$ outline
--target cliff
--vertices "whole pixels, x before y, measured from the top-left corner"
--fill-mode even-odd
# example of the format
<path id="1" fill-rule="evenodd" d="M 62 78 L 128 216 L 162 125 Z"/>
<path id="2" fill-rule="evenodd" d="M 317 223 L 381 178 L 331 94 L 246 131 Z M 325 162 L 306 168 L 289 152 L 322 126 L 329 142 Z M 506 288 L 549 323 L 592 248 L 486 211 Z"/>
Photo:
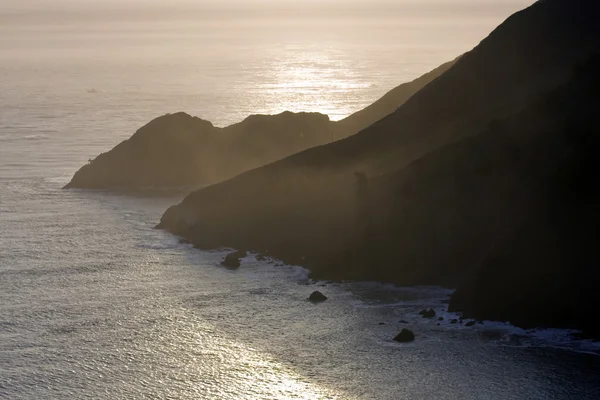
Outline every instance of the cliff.
<path id="1" fill-rule="evenodd" d="M 570 81 L 575 68 L 600 50 L 599 6 L 588 0 L 544 0 L 510 17 L 474 49 L 460 58 L 452 67 L 409 99 L 393 113 L 355 135 L 334 143 L 313 148 L 193 193 L 164 214 L 158 226 L 189 238 L 202 247 L 228 246 L 264 251 L 288 261 L 308 265 L 316 276 L 343 279 L 375 279 L 403 284 L 430 284 L 455 286 L 476 272 L 502 243 L 507 233 L 516 230 L 513 221 L 529 220 L 529 210 L 549 195 L 540 189 L 570 151 L 560 146 L 566 112 L 539 106 L 540 100 Z M 539 222 L 534 228 L 547 233 L 545 222 Z"/>
<path id="2" fill-rule="evenodd" d="M 510 164 L 518 173 L 514 182 L 513 201 L 505 202 L 504 208 L 510 208 L 511 212 L 506 214 L 507 222 L 474 273 L 467 276 L 452 297 L 450 308 L 472 318 L 509 321 L 517 325 L 527 327 L 548 326 L 584 329 L 588 333 L 600 336 L 600 311 L 597 307 L 600 302 L 600 272 L 597 267 L 600 262 L 600 190 L 597 184 L 600 168 L 597 156 L 600 152 L 600 121 L 596 113 L 600 106 L 600 54 L 577 69 L 571 82 L 542 99 L 533 107 L 505 127 L 505 136 L 521 140 L 528 136 L 534 138 L 528 146 L 518 146 L 517 161 Z"/>

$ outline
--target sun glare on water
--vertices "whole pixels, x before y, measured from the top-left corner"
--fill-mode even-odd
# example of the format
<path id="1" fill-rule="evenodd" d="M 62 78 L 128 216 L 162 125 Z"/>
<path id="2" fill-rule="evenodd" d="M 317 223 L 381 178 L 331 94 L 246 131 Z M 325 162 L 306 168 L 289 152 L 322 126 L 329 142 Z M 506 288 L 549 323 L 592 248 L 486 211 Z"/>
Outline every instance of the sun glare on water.
<path id="1" fill-rule="evenodd" d="M 276 96 L 281 100 L 271 105 L 267 112 L 273 114 L 286 110 L 296 112 L 306 111 L 317 112 L 329 115 L 332 120 L 340 119 L 352 113 L 355 107 L 354 103 L 348 100 L 358 91 L 369 87 L 370 83 L 361 78 L 356 69 L 350 64 L 346 55 L 341 51 L 333 47 L 319 48 L 320 47 L 297 46 L 289 45 L 279 56 L 269 72 L 271 76 L 259 88 Z"/>

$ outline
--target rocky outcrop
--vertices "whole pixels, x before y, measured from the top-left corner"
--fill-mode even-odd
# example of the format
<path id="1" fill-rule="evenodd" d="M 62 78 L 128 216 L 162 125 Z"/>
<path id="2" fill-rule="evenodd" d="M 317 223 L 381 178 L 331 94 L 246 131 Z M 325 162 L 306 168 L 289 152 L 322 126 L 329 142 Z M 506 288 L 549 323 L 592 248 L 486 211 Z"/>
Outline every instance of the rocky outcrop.
<path id="1" fill-rule="evenodd" d="M 243 250 L 239 250 L 226 255 L 226 256 L 221 263 L 221 265 L 229 269 L 236 269 L 240 267 L 241 263 L 241 258 L 245 258 L 247 256 L 247 252 Z"/>
<path id="2" fill-rule="evenodd" d="M 309 297 L 309 300 L 313 302 L 320 302 L 324 301 L 328 299 L 325 295 L 318 291 L 314 291 Z"/>
<path id="3" fill-rule="evenodd" d="M 418 314 L 424 318 L 433 318 L 437 315 L 436 314 L 435 310 L 431 309 L 425 309 L 421 311 Z"/>
<path id="4" fill-rule="evenodd" d="M 445 64 L 415 80 L 398 86 L 372 105 L 340 121 L 333 122 L 325 115 L 314 113 L 298 113 L 286 112 L 276 115 L 251 115 L 242 122 L 223 128 L 214 127 L 210 122 L 182 113 L 168 114 L 154 120 L 138 130 L 131 138 L 121 143 L 111 150 L 100 155 L 78 170 L 66 188 L 139 190 L 144 189 L 185 188 L 203 186 L 227 179 L 245 171 L 264 165 L 309 148 L 347 137 L 370 125 L 392 112 L 419 90 L 448 69 L 454 62 Z"/>
<path id="5" fill-rule="evenodd" d="M 415 340 L 415 336 L 413 332 L 411 330 L 407 329 L 402 329 L 402 330 L 399 334 L 395 336 L 393 340 L 401 343 L 405 343 L 410 342 Z"/>

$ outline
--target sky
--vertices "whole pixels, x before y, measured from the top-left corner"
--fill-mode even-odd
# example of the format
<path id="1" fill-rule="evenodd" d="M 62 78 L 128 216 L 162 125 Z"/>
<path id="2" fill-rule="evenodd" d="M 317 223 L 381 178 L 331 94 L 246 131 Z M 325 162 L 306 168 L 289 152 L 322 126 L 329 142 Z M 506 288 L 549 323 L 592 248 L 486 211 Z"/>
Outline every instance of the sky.
<path id="1" fill-rule="evenodd" d="M 337 21 L 353 21 L 371 23 L 379 21 L 398 21 L 422 25 L 424 20 L 461 23 L 464 17 L 497 21 L 499 16 L 504 17 L 532 4 L 534 0 L 167 0 L 0 0 L 0 31 L 48 27 L 85 26 L 109 27 L 122 26 L 138 22 L 158 22 L 171 25 L 175 22 L 185 22 L 191 24 L 206 22 L 213 23 L 220 21 L 256 23 L 280 21 L 300 21 L 308 19 L 324 24 Z"/>
<path id="2" fill-rule="evenodd" d="M 6 13 L 25 12 L 33 13 L 38 12 L 48 12 L 91 11 L 113 9 L 123 9 L 143 11 L 160 9 L 213 10 L 263 10 L 267 9 L 286 10 L 335 10 L 339 12 L 350 10 L 358 10 L 384 13 L 391 10 L 410 12 L 417 10 L 421 12 L 436 12 L 440 10 L 449 11 L 453 10 L 462 11 L 467 9 L 494 10 L 505 8 L 516 9 L 532 4 L 533 0 L 1 0 L 0 5 L 0 12 Z"/>

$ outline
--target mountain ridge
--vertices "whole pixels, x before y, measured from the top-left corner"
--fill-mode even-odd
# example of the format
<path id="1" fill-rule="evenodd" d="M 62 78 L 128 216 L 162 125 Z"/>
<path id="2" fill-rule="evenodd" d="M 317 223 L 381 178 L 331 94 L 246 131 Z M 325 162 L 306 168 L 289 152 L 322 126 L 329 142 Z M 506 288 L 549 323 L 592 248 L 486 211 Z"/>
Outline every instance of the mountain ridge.
<path id="1" fill-rule="evenodd" d="M 274 115 L 252 115 L 239 122 L 223 128 L 215 127 L 211 122 L 180 112 L 156 118 L 135 132 L 131 138 L 122 142 L 109 151 L 101 154 L 77 171 L 65 188 L 107 189 L 116 190 L 134 190 L 148 188 L 172 188 L 192 186 L 203 186 L 221 181 L 243 172 L 269 163 L 291 154 L 352 135 L 396 109 L 422 87 L 434 80 L 452 65 L 452 60 L 410 82 L 397 86 L 371 105 L 340 121 L 330 121 L 326 115 L 318 113 L 295 113 L 287 111 Z"/>

